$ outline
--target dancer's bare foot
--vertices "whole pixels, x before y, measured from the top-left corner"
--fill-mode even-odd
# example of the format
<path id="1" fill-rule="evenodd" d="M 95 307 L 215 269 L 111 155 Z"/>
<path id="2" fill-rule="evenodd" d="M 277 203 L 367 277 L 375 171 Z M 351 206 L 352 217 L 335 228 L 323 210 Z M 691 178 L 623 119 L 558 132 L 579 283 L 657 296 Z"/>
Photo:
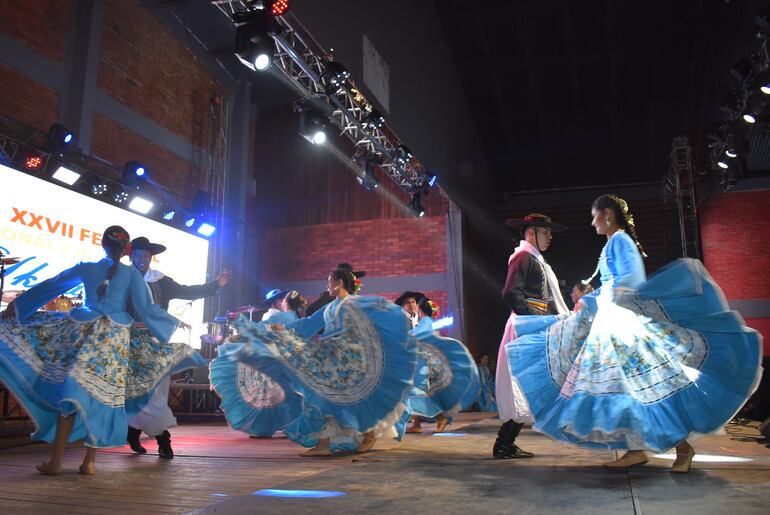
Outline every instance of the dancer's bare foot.
<path id="1" fill-rule="evenodd" d="M 671 468 L 671 472 L 678 473 L 687 473 L 690 469 L 692 460 L 695 454 L 694 448 L 685 440 L 676 446 L 677 457 Z"/>
<path id="2" fill-rule="evenodd" d="M 333 451 L 327 446 L 321 446 L 319 445 L 304 452 L 300 453 L 300 456 L 305 457 L 318 457 L 331 456 Z"/>
<path id="3" fill-rule="evenodd" d="M 84 463 L 79 466 L 79 473 L 85 475 L 92 475 L 96 474 L 95 463 Z"/>
<path id="4" fill-rule="evenodd" d="M 641 465 L 647 463 L 647 457 L 644 451 L 633 450 L 635 451 L 629 451 L 620 458 L 614 461 L 602 464 L 602 466 L 606 468 L 626 468 Z"/>
<path id="5" fill-rule="evenodd" d="M 372 449 L 376 441 L 376 438 L 372 432 L 368 432 L 364 434 L 364 439 L 362 442 L 357 448 L 357 452 L 364 453 L 362 452 L 367 452 Z"/>
<path id="6" fill-rule="evenodd" d="M 44 475 L 58 475 L 60 472 L 60 467 L 54 467 L 50 462 L 46 462 L 41 464 L 36 467 L 39 472 Z"/>
<path id="7" fill-rule="evenodd" d="M 444 431 L 449 423 L 449 419 L 444 414 L 440 414 L 436 417 L 437 425 L 436 432 L 440 433 Z"/>

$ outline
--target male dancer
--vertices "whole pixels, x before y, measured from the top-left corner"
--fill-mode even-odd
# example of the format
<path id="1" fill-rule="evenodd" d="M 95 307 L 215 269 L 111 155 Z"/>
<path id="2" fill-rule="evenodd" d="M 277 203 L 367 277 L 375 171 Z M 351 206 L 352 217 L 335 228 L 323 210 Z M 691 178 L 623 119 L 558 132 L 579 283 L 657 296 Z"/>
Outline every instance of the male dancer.
<path id="1" fill-rule="evenodd" d="M 567 314 L 569 311 L 562 297 L 557 278 L 541 254 L 549 248 L 554 233 L 564 231 L 566 227 L 553 223 L 548 216 L 541 214 L 530 214 L 521 219 L 508 219 L 506 225 L 521 230 L 521 240 L 508 262 L 508 273 L 502 296 L 512 310 L 499 348 L 496 375 L 496 396 L 500 420 L 504 421 L 493 448 L 493 456 L 498 459 L 531 458 L 534 454 L 520 449 L 514 442 L 525 423 L 533 422 L 526 399 L 511 378 L 505 346 L 516 338 L 513 320 L 518 315 L 534 315 Z"/>
<path id="2" fill-rule="evenodd" d="M 216 280 L 202 285 L 188 286 L 179 284 L 169 277 L 157 271 L 150 269 L 150 264 L 154 255 L 160 254 L 166 250 L 165 246 L 151 242 L 145 237 L 139 237 L 131 241 L 131 262 L 143 275 L 150 289 L 154 303 L 167 310 L 170 300 L 175 298 L 192 300 L 214 295 L 218 289 L 223 288 L 230 280 L 232 275 L 230 270 L 226 268 L 220 273 Z M 157 438 L 159 458 L 172 459 L 174 456 L 170 441 L 169 427 L 176 425 L 176 420 L 167 404 L 171 378 L 167 376 L 159 385 L 150 401 L 140 413 L 129 422 L 127 439 L 133 451 L 142 454 L 147 452 L 138 440 L 142 431 Z"/>
<path id="3" fill-rule="evenodd" d="M 405 291 L 393 302 L 400 306 L 404 314 L 410 322 L 410 328 L 414 329 L 417 325 L 419 321 L 419 303 L 426 297 L 421 292 Z"/>

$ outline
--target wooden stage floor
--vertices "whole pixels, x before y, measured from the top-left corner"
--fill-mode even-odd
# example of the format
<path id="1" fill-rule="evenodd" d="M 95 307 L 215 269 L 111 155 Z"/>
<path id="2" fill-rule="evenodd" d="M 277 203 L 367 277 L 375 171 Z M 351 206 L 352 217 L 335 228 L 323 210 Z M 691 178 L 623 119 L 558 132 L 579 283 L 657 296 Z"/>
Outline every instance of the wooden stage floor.
<path id="1" fill-rule="evenodd" d="M 297 455 L 300 448 L 283 437 L 253 440 L 218 423 L 183 425 L 172 430 L 176 458 L 169 461 L 157 459 L 155 440 L 143 441 L 150 453 L 139 457 L 125 447 L 97 453 L 97 476 L 87 477 L 75 473 L 84 450 L 74 445 L 67 453 L 64 472 L 58 477 L 42 477 L 33 467 L 48 458 L 50 446 L 25 442 L 0 450 L 0 513 L 95 513 L 111 515 L 153 513 L 405 513 L 410 512 L 450 514 L 513 513 L 731 513 L 770 513 L 770 449 L 758 440 L 757 426 L 728 426 L 728 434 L 701 439 L 694 444 L 698 454 L 690 474 L 670 474 L 671 459 L 652 456 L 648 465 L 627 471 L 609 472 L 598 465 L 613 458 L 615 453 L 586 451 L 553 442 L 527 429 L 519 439 L 521 446 L 538 454 L 533 460 L 494 461 L 490 454 L 499 421 L 480 413 L 461 414 L 450 429 L 456 436 L 433 436 L 429 423 L 422 435 L 409 435 L 400 445 L 381 441 L 370 454 L 329 458 L 302 458 Z M 345 495 L 329 498 L 285 498 L 254 495 L 264 489 L 335 491 Z"/>

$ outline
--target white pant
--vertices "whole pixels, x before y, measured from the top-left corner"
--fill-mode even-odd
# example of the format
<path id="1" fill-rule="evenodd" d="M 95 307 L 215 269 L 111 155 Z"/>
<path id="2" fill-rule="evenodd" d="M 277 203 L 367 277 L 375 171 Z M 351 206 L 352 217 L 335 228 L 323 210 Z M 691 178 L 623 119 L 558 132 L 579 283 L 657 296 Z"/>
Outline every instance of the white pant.
<path id="1" fill-rule="evenodd" d="M 157 436 L 161 434 L 169 428 L 175 426 L 177 422 L 168 404 L 168 398 L 170 387 L 170 375 L 166 375 L 166 377 L 160 381 L 150 401 L 139 414 L 129 421 L 129 426 L 139 429 L 151 436 Z"/>
<path id="2" fill-rule="evenodd" d="M 506 346 L 516 338 L 515 329 L 513 321 L 517 314 L 512 312 L 506 324 L 503 337 L 499 347 L 496 368 L 496 399 L 499 418 L 504 422 L 511 419 L 518 423 L 530 424 L 534 422 L 527 400 L 520 388 L 518 382 L 513 379 L 510 369 Z"/>

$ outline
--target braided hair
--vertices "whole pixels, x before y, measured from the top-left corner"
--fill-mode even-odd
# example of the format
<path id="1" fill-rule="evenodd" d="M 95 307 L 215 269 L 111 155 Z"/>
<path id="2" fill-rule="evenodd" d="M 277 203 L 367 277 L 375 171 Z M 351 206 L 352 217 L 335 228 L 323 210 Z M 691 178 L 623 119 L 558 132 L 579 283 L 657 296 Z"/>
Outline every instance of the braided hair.
<path id="1" fill-rule="evenodd" d="M 118 269 L 120 258 L 124 255 L 130 252 L 130 237 L 126 230 L 119 226 L 110 226 L 104 231 L 102 239 L 102 246 L 111 262 L 107 272 L 107 276 L 97 289 L 97 293 L 99 300 L 103 299 L 110 281 L 115 275 Z"/>
<path id="2" fill-rule="evenodd" d="M 292 290 L 285 296 L 286 303 L 289 309 L 293 311 L 300 317 L 300 310 L 306 306 L 306 301 L 304 297 L 296 290 Z"/>
<path id="3" fill-rule="evenodd" d="M 628 233 L 635 243 L 641 255 L 646 258 L 647 256 L 638 238 L 635 227 L 633 216 L 630 211 L 627 202 L 621 198 L 613 194 L 607 194 L 599 197 L 594 201 L 592 207 L 598 210 L 610 209 L 614 212 L 616 220 L 621 229 Z"/>

